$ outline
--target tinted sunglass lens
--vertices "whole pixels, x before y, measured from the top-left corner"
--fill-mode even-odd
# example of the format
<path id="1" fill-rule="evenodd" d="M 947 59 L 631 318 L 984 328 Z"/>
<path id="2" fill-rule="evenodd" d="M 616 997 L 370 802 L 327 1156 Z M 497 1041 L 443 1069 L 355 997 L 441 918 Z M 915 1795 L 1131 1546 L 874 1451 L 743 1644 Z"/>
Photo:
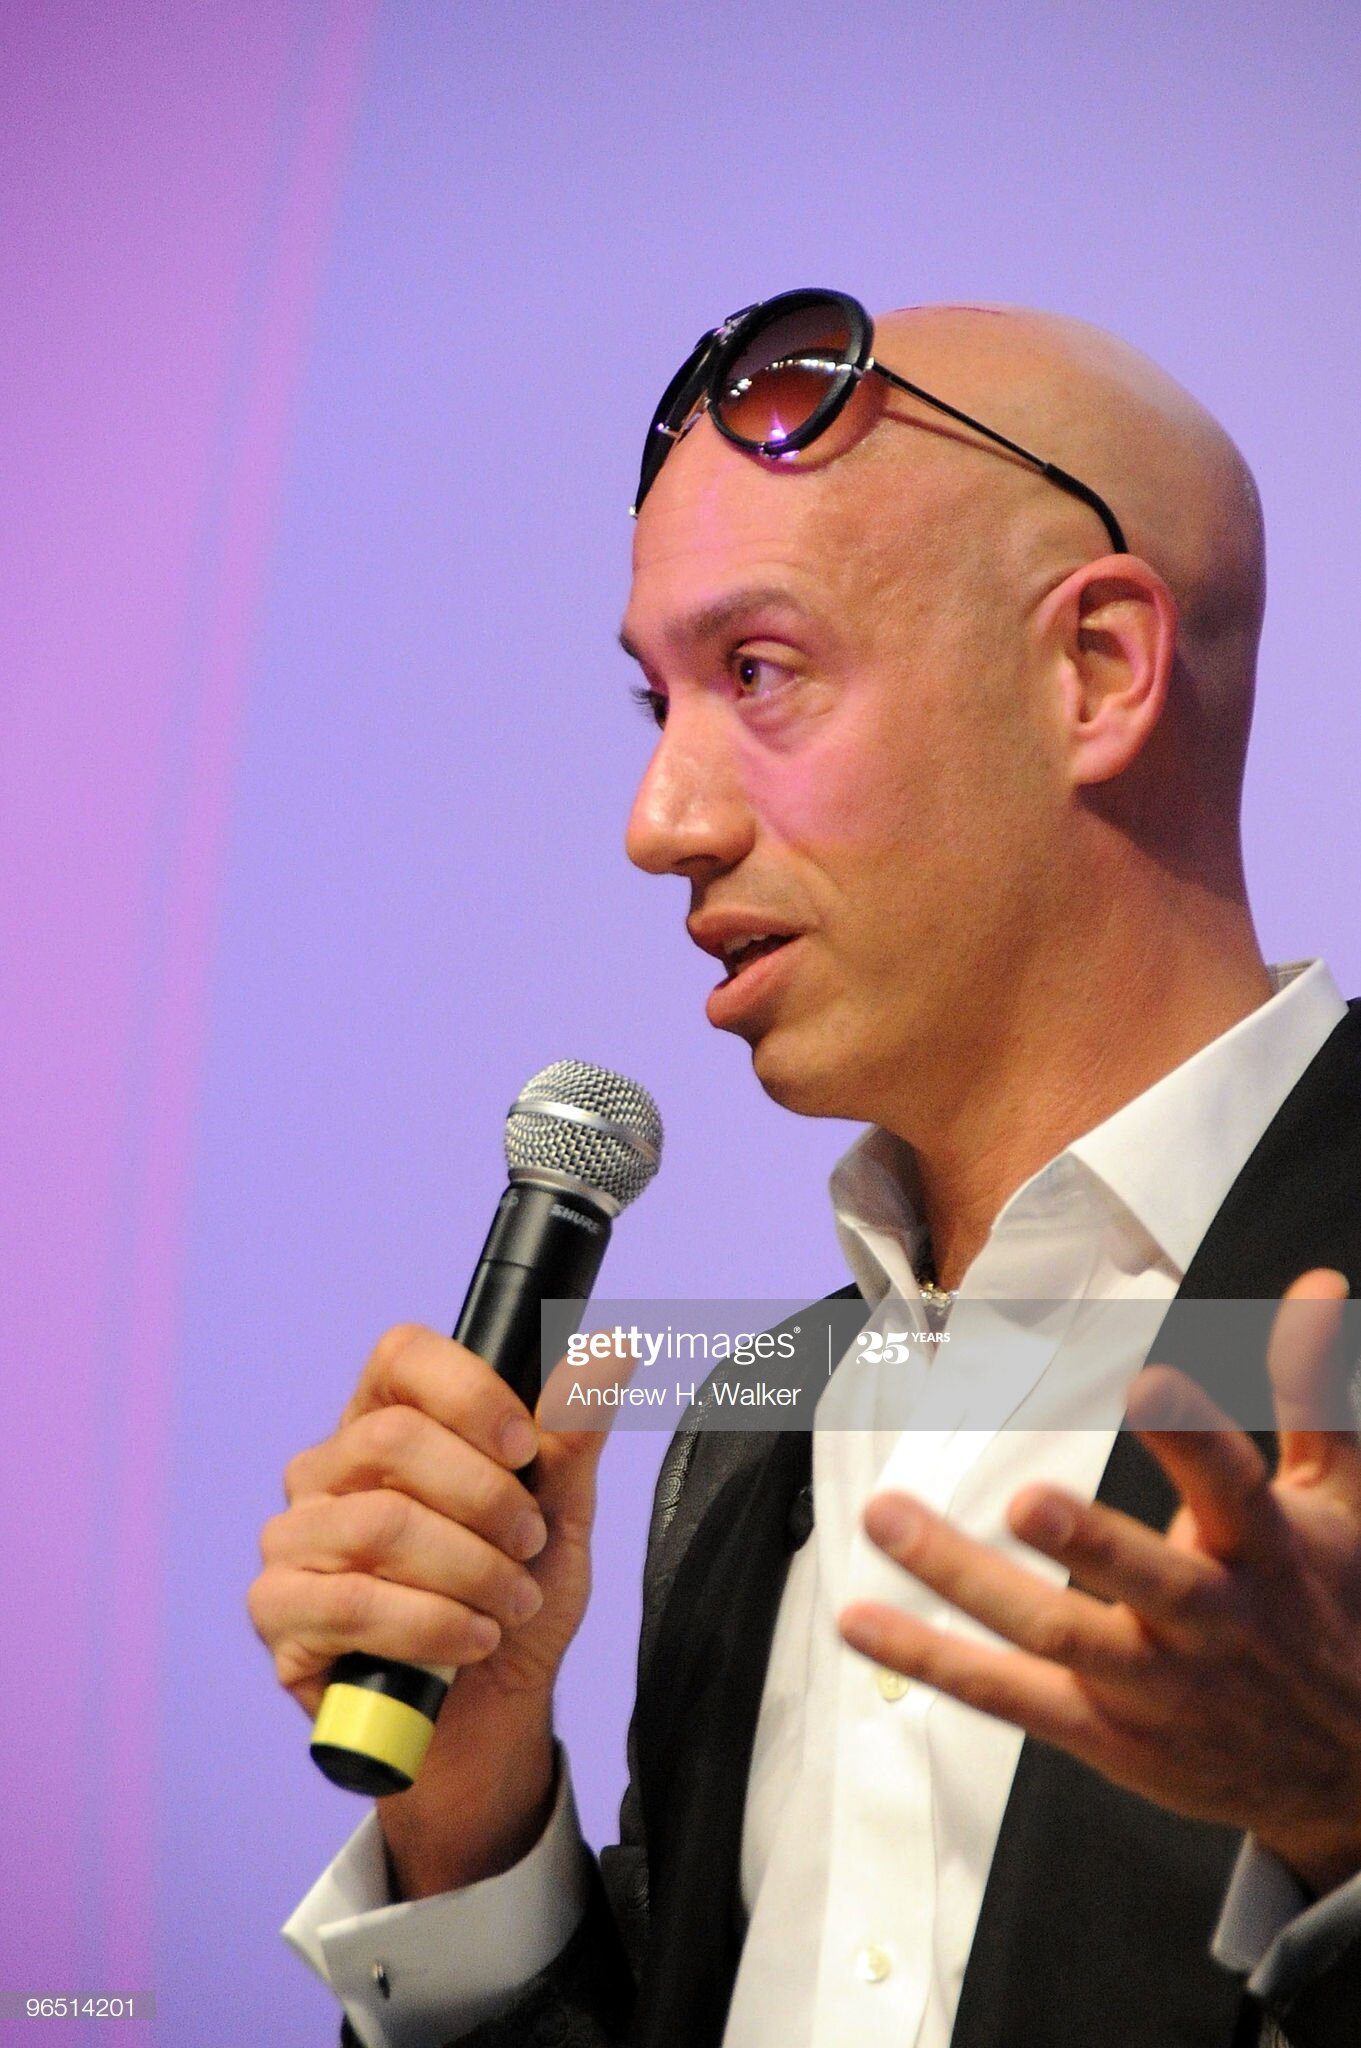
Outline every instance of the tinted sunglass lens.
<path id="1" fill-rule="evenodd" d="M 797 435 L 843 390 L 851 374 L 853 337 L 845 314 L 836 306 L 816 304 L 778 316 L 750 337 L 725 369 L 716 408 L 725 430 L 750 446 L 777 446 Z"/>

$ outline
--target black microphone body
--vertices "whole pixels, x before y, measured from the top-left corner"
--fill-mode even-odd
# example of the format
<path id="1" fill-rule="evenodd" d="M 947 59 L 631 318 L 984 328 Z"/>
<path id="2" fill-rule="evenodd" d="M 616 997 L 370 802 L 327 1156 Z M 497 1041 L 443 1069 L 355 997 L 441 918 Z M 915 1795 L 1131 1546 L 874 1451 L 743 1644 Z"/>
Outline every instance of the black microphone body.
<path id="1" fill-rule="evenodd" d="M 649 1181 L 660 1153 L 661 1126 L 650 1097 L 636 1084 L 578 1062 L 560 1062 L 530 1082 L 512 1110 L 506 1133 L 513 1178 L 501 1198 L 452 1336 L 493 1367 L 532 1412 L 542 1387 L 541 1308 L 546 1299 L 586 1303 L 597 1278 L 617 1211 Z M 310 1755 L 336 1785 L 375 1797 L 404 1790 L 415 1780 L 454 1671 L 350 1652 L 336 1659 L 314 1727 Z M 580 1178 L 583 1162 L 600 1186 Z M 579 1327 L 579 1314 L 564 1325 L 567 1332 Z"/>
<path id="2" fill-rule="evenodd" d="M 611 1216 L 583 1193 L 522 1179 L 512 1182 L 502 1197 L 453 1332 L 454 1339 L 489 1363 L 532 1412 L 542 1387 L 541 1306 L 545 1300 L 580 1300 L 584 1307 L 594 1285 L 610 1238 Z"/>

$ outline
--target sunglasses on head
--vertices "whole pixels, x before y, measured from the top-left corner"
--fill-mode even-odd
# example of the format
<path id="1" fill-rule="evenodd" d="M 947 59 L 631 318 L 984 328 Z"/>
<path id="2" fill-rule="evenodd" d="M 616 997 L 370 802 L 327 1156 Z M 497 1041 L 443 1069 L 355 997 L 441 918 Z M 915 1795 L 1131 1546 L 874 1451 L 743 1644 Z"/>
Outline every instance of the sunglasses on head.
<path id="1" fill-rule="evenodd" d="M 1025 462 L 1060 489 L 1089 506 L 1102 521 L 1116 553 L 1128 550 L 1116 516 L 1094 490 L 1059 467 L 902 377 L 873 358 L 873 322 L 858 301 L 842 293 L 809 288 L 785 293 L 741 310 L 704 335 L 665 390 L 649 428 L 633 511 L 635 517 L 672 447 L 706 410 L 718 431 L 735 446 L 765 457 L 794 453 L 809 447 L 838 417 L 861 378 L 871 372 Z"/>

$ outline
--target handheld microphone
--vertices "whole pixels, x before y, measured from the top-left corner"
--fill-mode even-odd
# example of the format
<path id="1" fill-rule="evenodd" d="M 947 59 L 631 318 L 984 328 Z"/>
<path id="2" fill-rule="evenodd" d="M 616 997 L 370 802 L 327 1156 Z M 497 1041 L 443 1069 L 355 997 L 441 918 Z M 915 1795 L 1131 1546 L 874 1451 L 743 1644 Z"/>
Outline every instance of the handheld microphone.
<path id="1" fill-rule="evenodd" d="M 654 1101 L 638 1083 L 578 1060 L 549 1065 L 527 1082 L 509 1112 L 504 1136 L 511 1181 L 502 1197 L 452 1335 L 495 1369 L 532 1411 L 542 1386 L 541 1305 L 545 1300 L 576 1300 L 584 1308 L 600 1268 L 615 1216 L 648 1186 L 660 1162 L 662 1126 Z M 343 1788 L 377 1797 L 409 1788 L 423 1763 L 440 1707 L 456 1672 L 450 1667 L 426 1667 L 349 1652 L 336 1661 L 314 1724 L 310 1753 L 325 1776 Z"/>

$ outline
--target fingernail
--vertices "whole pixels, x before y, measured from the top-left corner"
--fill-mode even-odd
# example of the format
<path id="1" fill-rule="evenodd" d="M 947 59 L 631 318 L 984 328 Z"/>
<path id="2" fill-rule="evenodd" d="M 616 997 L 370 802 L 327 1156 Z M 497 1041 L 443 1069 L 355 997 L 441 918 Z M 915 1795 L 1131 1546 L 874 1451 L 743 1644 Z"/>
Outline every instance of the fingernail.
<path id="1" fill-rule="evenodd" d="M 529 1509 L 517 1520 L 511 1546 L 512 1554 L 518 1559 L 527 1560 L 539 1554 L 546 1544 L 548 1534 L 546 1524 L 541 1514 L 536 1509 Z"/>
<path id="2" fill-rule="evenodd" d="M 909 1549 L 917 1542 L 924 1528 L 924 1517 L 915 1505 L 899 1498 L 885 1497 L 872 1502 L 867 1513 L 867 1528 L 873 1540 L 882 1547 Z"/>
<path id="3" fill-rule="evenodd" d="M 874 1615 L 867 1610 L 853 1608 L 843 1611 L 837 1623 L 842 1637 L 850 1646 L 866 1656 L 877 1661 L 877 1655 L 880 1638 L 880 1630 Z"/>
<path id="4" fill-rule="evenodd" d="M 511 1594 L 511 1605 L 514 1616 L 519 1621 L 526 1621 L 536 1613 L 543 1604 L 543 1594 L 537 1583 L 526 1576 L 516 1581 Z"/>
<path id="5" fill-rule="evenodd" d="M 1072 1508 L 1061 1500 L 1045 1500 L 1032 1508 L 1027 1518 L 1030 1535 L 1039 1541 L 1057 1546 L 1066 1544 L 1073 1534 L 1076 1518 Z"/>
<path id="6" fill-rule="evenodd" d="M 501 1630 L 498 1624 L 489 1617 L 481 1615 L 472 1615 L 468 1625 L 468 1631 L 474 1651 L 489 1653 L 497 1647 L 501 1638 Z"/>
<path id="7" fill-rule="evenodd" d="M 523 1416 L 514 1416 L 503 1426 L 499 1438 L 502 1453 L 514 1470 L 529 1462 L 537 1448 L 537 1436 L 532 1424 Z"/>

